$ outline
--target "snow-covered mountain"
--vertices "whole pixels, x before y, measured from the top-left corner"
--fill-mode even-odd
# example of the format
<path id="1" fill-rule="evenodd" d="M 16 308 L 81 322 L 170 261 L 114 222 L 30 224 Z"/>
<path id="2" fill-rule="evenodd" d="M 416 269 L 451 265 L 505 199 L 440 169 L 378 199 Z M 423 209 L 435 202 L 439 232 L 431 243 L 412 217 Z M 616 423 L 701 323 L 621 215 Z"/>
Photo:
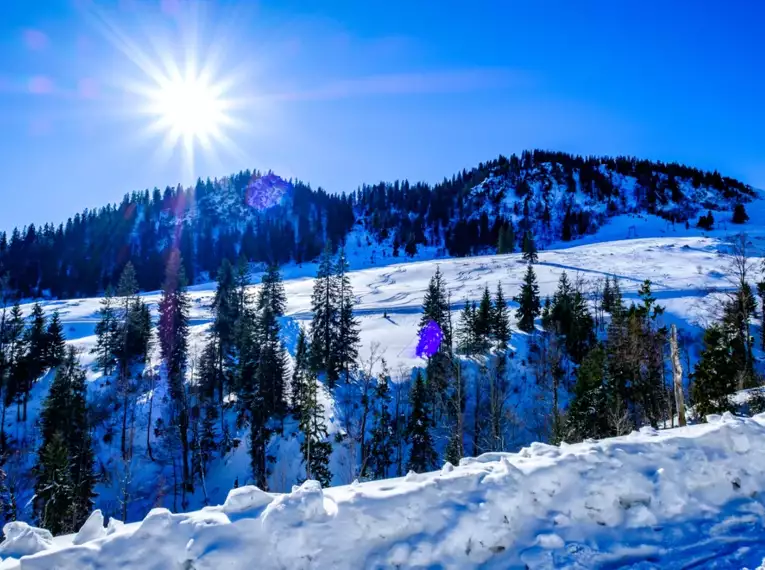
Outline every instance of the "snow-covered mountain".
<path id="1" fill-rule="evenodd" d="M 712 426 L 655 434 L 651 431 L 607 442 L 554 448 L 538 443 L 549 436 L 549 388 L 528 370 L 529 336 L 513 327 L 503 449 L 524 450 L 518 455 L 481 457 L 451 471 L 359 485 L 359 457 L 351 432 L 359 431 L 360 384 L 354 383 L 320 395 L 333 448 L 330 464 L 333 488 L 322 491 L 309 484 L 293 489 L 305 476 L 296 421 L 289 417 L 267 445 L 272 460 L 268 495 L 246 487 L 229 495 L 230 488 L 252 482 L 247 428 L 237 424 L 234 410 L 222 419 L 232 438 L 232 448 L 216 458 L 189 500 L 189 509 L 225 504 L 185 516 L 156 511 L 139 524 L 152 507 L 180 510 L 175 460 L 154 427 L 169 414 L 170 398 L 155 346 L 129 416 L 133 454 L 126 461 L 120 452 L 116 384 L 93 366 L 100 296 L 44 300 L 45 312 L 59 311 L 68 343 L 77 348 L 85 367 L 97 471 L 96 506 L 111 522 L 107 532 L 96 516 L 77 540 L 87 544 L 59 551 L 72 537 L 52 539 L 22 526 L 8 527 L 0 557 L 14 557 L 40 549 L 52 552 L 24 559 L 22 568 L 135 567 L 149 549 L 155 552 L 156 567 L 217 568 L 251 559 L 243 542 L 286 567 L 488 567 L 619 564 L 655 560 L 683 564 L 704 559 L 694 549 L 703 536 L 689 527 L 695 523 L 744 549 L 737 521 L 752 534 L 760 531 L 758 498 L 735 499 L 764 481 L 765 467 L 755 460 L 763 420 L 740 421 L 729 418 Z M 648 278 L 664 311 L 662 322 L 679 326 L 687 373 L 698 358 L 703 329 L 715 316 L 720 292 L 731 289 L 727 240 L 734 232 L 747 231 L 754 266 L 760 267 L 765 249 L 765 204 L 755 191 L 735 181 L 674 166 L 603 160 L 570 163 L 542 155 L 496 161 L 439 186 L 444 192 L 398 184 L 362 188 L 349 202 L 354 216 L 345 239 L 361 334 L 359 362 L 363 378 L 382 373 L 384 361 L 392 381 L 393 401 L 406 410 L 413 369 L 425 364 L 415 351 L 424 295 L 437 268 L 443 273 L 454 313 L 501 283 L 509 299 L 518 292 L 527 266 L 518 252 L 495 255 L 498 231 L 530 229 L 544 248 L 535 267 L 542 297 L 553 295 L 562 272 L 582 278 L 586 291 L 606 276 L 617 277 L 627 302 L 637 299 L 639 286 Z M 4 427 L 14 452 L 4 461 L 4 484 L 13 488 L 20 520 L 31 520 L 35 462 L 40 440 L 39 415 L 53 372 L 33 384 L 25 422 L 9 412 Z M 215 206 L 215 223 L 190 207 L 161 209 L 155 229 L 199 252 L 198 229 L 215 227 L 242 251 L 248 227 L 225 219 L 230 205 L 237 221 L 253 214 L 239 202 L 238 190 L 231 184 L 228 195 L 204 199 Z M 288 307 L 280 322 L 284 345 L 293 358 L 299 329 L 311 320 L 310 298 L 318 265 L 303 258 L 282 265 Z M 198 283 L 191 287 L 190 361 L 196 367 L 208 334 L 215 285 L 196 266 Z M 141 231 L 150 203 L 138 203 L 130 240 L 137 244 L 148 239 Z M 680 468 L 694 460 L 704 466 L 688 488 L 682 489 Z M 728 552 L 733 563 L 760 563 L 765 550 Z M 661 529 L 668 529 L 681 552 L 676 559 L 660 549 Z M 524 490 L 545 473 L 549 486 L 531 502 Z M 698 228 L 695 217 L 713 208 L 716 221 L 712 229 Z M 744 225 L 733 224 L 733 207 L 744 203 L 750 218 Z M 159 292 L 141 293 L 156 320 Z M 440 455 L 446 446 L 446 436 L 435 429 L 436 446 Z M 319 209 L 310 209 L 307 219 L 327 224 Z M 405 476 L 399 448 L 393 472 Z M 259 289 L 258 263 L 254 263 L 252 293 Z M 279 212 L 293 211 L 296 197 L 292 194 Z M 627 529 L 633 533 L 618 546 L 614 537 Z M 473 413 L 468 395 L 465 422 L 470 427 Z M 585 483 L 581 496 L 569 470 Z M 381 194 L 390 207 L 373 209 Z M 226 234 L 230 227 L 244 228 L 244 235 Z M 432 525 L 423 525 L 424 513 L 431 513 Z M 735 439 L 734 452 L 722 449 Z M 407 255 L 406 240 L 416 242 Z M 762 332 L 755 324 L 756 346 Z M 17 566 L 12 559 L 0 568 Z M 469 392 L 472 372 L 467 364 Z"/>

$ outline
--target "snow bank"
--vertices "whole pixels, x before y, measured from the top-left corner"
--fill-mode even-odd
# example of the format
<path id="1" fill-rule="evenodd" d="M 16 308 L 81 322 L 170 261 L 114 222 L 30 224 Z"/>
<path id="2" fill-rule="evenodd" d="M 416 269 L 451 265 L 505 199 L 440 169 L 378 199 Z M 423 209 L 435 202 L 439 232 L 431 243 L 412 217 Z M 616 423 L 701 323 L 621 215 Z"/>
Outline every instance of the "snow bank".
<path id="1" fill-rule="evenodd" d="M 249 486 L 232 491 L 224 505 L 186 514 L 172 514 L 165 509 L 155 509 L 141 522 L 106 536 L 99 530 L 81 545 L 49 545 L 50 539 L 21 523 L 6 529 L 7 540 L 0 547 L 4 556 L 30 554 L 20 559 L 21 570 L 104 568 L 119 569 L 192 568 L 196 570 L 312 568 L 502 568 L 593 567 L 608 564 L 703 565 L 706 556 L 727 556 L 738 565 L 757 566 L 765 555 L 763 522 L 765 510 L 758 493 L 765 487 L 765 414 L 746 420 L 728 414 L 707 424 L 659 432 L 649 429 L 619 438 L 558 447 L 536 444 L 516 454 L 492 453 L 434 473 L 323 490 L 312 480 L 286 494 L 268 494 Z M 98 515 L 86 528 L 104 529 Z M 38 538 L 47 548 L 36 548 Z"/>

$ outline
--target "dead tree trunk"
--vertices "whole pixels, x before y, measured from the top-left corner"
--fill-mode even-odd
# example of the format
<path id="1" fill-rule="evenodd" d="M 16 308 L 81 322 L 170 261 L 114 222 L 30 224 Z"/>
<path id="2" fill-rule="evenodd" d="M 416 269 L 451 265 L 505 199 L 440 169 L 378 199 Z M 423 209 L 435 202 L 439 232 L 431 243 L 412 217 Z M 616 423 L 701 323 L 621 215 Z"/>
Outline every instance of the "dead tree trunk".
<path id="1" fill-rule="evenodd" d="M 684 399 L 682 380 L 683 371 L 680 358 L 677 340 L 677 330 L 674 324 L 671 326 L 670 347 L 673 375 L 674 391 L 678 417 L 678 426 L 686 426 Z"/>

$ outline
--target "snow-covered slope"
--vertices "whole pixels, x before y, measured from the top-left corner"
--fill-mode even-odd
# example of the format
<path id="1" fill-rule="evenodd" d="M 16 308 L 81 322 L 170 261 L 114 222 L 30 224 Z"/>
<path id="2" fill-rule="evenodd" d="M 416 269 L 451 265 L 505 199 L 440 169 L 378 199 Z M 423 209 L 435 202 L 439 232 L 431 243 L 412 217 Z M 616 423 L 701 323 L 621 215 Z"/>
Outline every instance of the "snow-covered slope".
<path id="1" fill-rule="evenodd" d="M 11 527 L 13 538 L 0 545 L 0 556 L 29 555 L 5 560 L 0 568 L 79 570 L 84 568 L 230 570 L 245 569 L 479 568 L 740 568 L 759 564 L 765 555 L 765 506 L 761 492 L 765 485 L 765 415 L 745 420 L 728 415 L 715 418 L 708 424 L 657 432 L 649 428 L 624 437 L 560 447 L 535 444 L 516 454 L 488 454 L 438 472 L 322 490 L 316 482 L 308 482 L 286 494 L 266 494 L 251 486 L 232 490 L 224 504 L 185 515 L 155 508 L 142 522 L 106 530 L 97 514 L 77 536 L 53 540 L 22 526 Z"/>
<path id="2" fill-rule="evenodd" d="M 677 565 L 699 559 L 724 542 L 732 544 L 727 555 L 748 564 L 765 554 L 756 548 L 735 557 L 745 532 L 759 536 L 762 513 L 759 499 L 746 494 L 763 486 L 765 469 L 759 458 L 764 418 L 750 421 L 727 420 L 715 425 L 555 449 L 539 444 L 509 459 L 524 475 L 489 457 L 447 473 L 324 490 L 308 487 L 289 493 L 304 474 L 293 426 L 287 423 L 284 436 L 275 436 L 268 450 L 275 460 L 268 487 L 288 495 L 270 496 L 240 489 L 225 507 L 188 515 L 152 514 L 144 523 L 112 528 L 108 538 L 49 555 L 25 559 L 22 568 L 228 568 L 253 559 L 282 561 L 273 568 L 395 567 L 399 559 L 404 567 L 462 567 L 481 564 L 498 568 L 568 564 L 584 568 L 633 560 L 666 559 L 659 544 L 686 545 Z M 729 288 L 725 238 L 735 231 L 747 231 L 759 262 L 765 249 L 765 203 L 758 201 L 747 206 L 752 220 L 744 226 L 724 225 L 731 213 L 717 215 L 719 230 L 704 232 L 654 216 L 629 214 L 613 217 L 596 233 L 573 242 L 553 243 L 541 253 L 536 268 L 542 296 L 552 294 L 563 271 L 591 283 L 608 275 L 618 277 L 627 300 L 634 298 L 642 281 L 651 279 L 655 295 L 666 308 L 665 323 L 677 323 L 692 363 L 703 327 L 715 312 L 718 291 Z M 437 266 L 443 272 L 455 310 L 501 283 L 508 298 L 516 294 L 526 267 L 519 254 L 438 259 L 436 248 L 421 248 L 416 258 L 394 257 L 380 245 L 367 246 L 364 234 L 348 241 L 362 342 L 360 360 L 367 361 L 376 342 L 405 398 L 412 367 L 423 364 L 415 355 L 416 335 L 424 292 Z M 166 408 L 164 380 L 136 400 L 134 454 L 128 466 L 120 458 L 118 437 L 112 437 L 118 417 L 108 405 L 114 382 L 89 370 L 89 399 L 98 419 L 94 441 L 101 480 L 95 505 L 108 517 L 121 517 L 121 500 L 129 471 L 128 521 L 141 520 L 152 507 L 175 508 L 171 492 L 172 464 L 161 461 L 161 438 L 156 438 L 147 419 L 151 405 L 155 420 Z M 33 387 L 27 423 L 8 416 L 6 430 L 22 450 L 3 466 L 16 485 L 21 520 L 30 520 L 29 501 L 34 486 L 30 471 L 39 444 L 35 420 L 50 382 L 50 373 Z M 508 449 L 518 449 L 542 437 L 534 427 L 540 410 L 533 406 L 540 389 L 524 372 L 527 335 L 514 329 L 511 344 L 517 355 L 507 407 L 513 410 L 515 427 Z M 223 502 L 235 480 L 248 484 L 250 468 L 245 430 L 233 431 L 241 445 L 213 463 L 202 488 L 191 498 L 190 509 Z M 284 267 L 288 308 L 281 325 L 285 344 L 292 354 L 299 325 L 308 325 L 315 264 Z M 45 311 L 59 310 L 69 342 L 81 349 L 83 364 L 91 365 L 99 298 L 46 302 Z M 191 358 L 199 356 L 209 323 L 214 283 L 192 287 Z M 351 450 L 336 441 L 331 464 L 334 485 L 349 485 L 359 474 Z M 342 437 L 343 389 L 324 400 L 331 438 Z M 4 558 L 24 544 L 33 549 L 47 538 L 23 528 L 11 528 Z M 155 314 L 159 293 L 143 294 Z M 619 534 L 631 527 L 641 528 L 616 545 Z M 696 553 L 705 533 L 717 537 Z M 688 488 L 682 488 L 682 468 L 690 470 Z M 154 460 L 147 455 L 146 438 L 156 447 Z M 147 560 L 155 566 L 130 565 L 130 560 Z M 236 550 L 243 558 L 226 559 Z"/>
<path id="3" fill-rule="evenodd" d="M 666 309 L 665 322 L 679 324 L 690 360 L 694 361 L 702 327 L 714 313 L 717 291 L 732 286 L 725 276 L 729 261 L 725 256 L 725 228 L 710 233 L 682 226 L 668 227 L 665 220 L 650 216 L 615 217 L 596 234 L 562 248 L 540 252 L 537 272 L 542 296 L 552 294 L 563 270 L 591 282 L 607 275 L 618 276 L 627 299 L 633 298 L 644 279 L 652 279 L 655 294 Z M 351 281 L 357 300 L 356 310 L 361 324 L 361 362 L 369 360 L 375 343 L 405 395 L 412 367 L 424 364 L 415 356 L 416 334 L 424 292 L 437 266 L 443 273 L 457 311 L 466 299 L 477 300 L 487 284 L 493 291 L 500 282 L 509 298 L 517 293 L 525 268 L 519 254 L 451 259 L 432 259 L 436 251 L 422 250 L 418 260 L 377 255 L 372 266 L 368 248 L 349 244 L 352 268 Z M 98 419 L 95 437 L 98 470 L 102 475 L 95 504 L 109 516 L 122 516 L 121 504 L 127 471 L 130 476 L 128 520 L 139 520 L 152 506 L 175 507 L 170 488 L 172 481 L 172 464 L 161 460 L 161 438 L 157 438 L 148 422 L 150 407 L 155 421 L 167 406 L 165 384 L 161 379 L 136 401 L 133 457 L 127 466 L 120 458 L 118 437 L 114 436 L 119 417 L 108 404 L 115 388 L 111 380 L 89 370 L 89 399 Z M 24 452 L 14 455 L 4 467 L 16 484 L 21 519 L 30 520 L 29 502 L 34 484 L 30 472 L 38 446 L 35 419 L 50 382 L 50 374 L 33 386 L 29 422 L 17 423 L 13 414 L 8 415 L 6 430 Z M 511 343 L 518 356 L 512 375 L 513 389 L 507 404 L 514 414 L 514 432 L 508 436 L 511 450 L 543 437 L 535 427 L 541 411 L 535 404 L 540 388 L 526 375 L 523 364 L 528 336 L 515 329 Z M 190 504 L 191 509 L 222 501 L 236 479 L 242 484 L 249 482 L 250 466 L 246 443 L 247 429 L 237 431 L 231 421 L 232 431 L 242 444 L 222 458 L 215 460 L 206 477 L 204 490 L 198 489 Z M 315 265 L 284 267 L 288 308 L 282 323 L 283 339 L 292 354 L 299 325 L 308 325 Z M 60 311 L 68 340 L 82 350 L 83 364 L 92 364 L 99 298 L 48 302 L 44 309 Z M 304 476 L 293 426 L 288 423 L 283 437 L 274 438 L 268 451 L 276 458 L 269 481 L 270 490 L 285 492 Z M 214 283 L 192 287 L 191 356 L 198 358 L 209 323 Z M 332 460 L 333 485 L 351 483 L 359 474 L 352 452 L 346 445 L 336 445 Z M 750 209 L 753 221 L 742 228 L 750 234 L 755 251 L 764 249 L 765 210 L 758 201 Z M 324 398 L 331 437 L 342 435 L 342 402 Z M 143 295 L 156 313 L 157 292 Z M 147 437 L 154 447 L 154 460 L 147 454 Z M 158 359 L 155 354 L 152 364 L 156 370 Z"/>

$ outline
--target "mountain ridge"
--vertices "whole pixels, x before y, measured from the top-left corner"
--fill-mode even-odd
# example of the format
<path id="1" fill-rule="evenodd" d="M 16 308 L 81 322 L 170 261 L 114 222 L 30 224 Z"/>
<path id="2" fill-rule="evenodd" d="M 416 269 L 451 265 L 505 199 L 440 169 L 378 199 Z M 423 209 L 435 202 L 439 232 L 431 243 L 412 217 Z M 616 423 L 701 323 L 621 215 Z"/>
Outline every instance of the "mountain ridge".
<path id="1" fill-rule="evenodd" d="M 511 252 L 526 231 L 531 231 L 540 247 L 593 233 L 612 215 L 642 212 L 661 216 L 674 223 L 695 223 L 695 217 L 705 211 L 731 210 L 735 204 L 746 204 L 757 196 L 757 190 L 735 179 L 675 163 L 656 162 L 627 157 L 584 157 L 555 152 L 537 150 L 490 160 L 434 185 L 403 180 L 361 186 L 351 193 L 332 194 L 295 179 L 287 193 L 265 193 L 266 199 L 251 200 L 253 190 L 274 174 L 247 170 L 219 179 L 201 181 L 186 190 L 179 186 L 126 194 L 121 202 L 77 214 L 61 224 L 30 225 L 0 233 L 0 274 L 11 274 L 10 288 L 25 297 L 65 298 L 91 296 L 114 286 L 127 261 L 133 262 L 141 290 L 157 290 L 170 250 L 179 249 L 191 283 L 207 281 L 224 258 L 246 257 L 249 262 L 302 263 L 316 258 L 327 241 L 342 245 L 354 228 L 364 231 L 368 246 L 380 246 L 387 256 L 413 256 L 421 246 L 435 246 L 441 255 L 464 256 L 496 251 L 500 233 L 512 234 Z"/>

